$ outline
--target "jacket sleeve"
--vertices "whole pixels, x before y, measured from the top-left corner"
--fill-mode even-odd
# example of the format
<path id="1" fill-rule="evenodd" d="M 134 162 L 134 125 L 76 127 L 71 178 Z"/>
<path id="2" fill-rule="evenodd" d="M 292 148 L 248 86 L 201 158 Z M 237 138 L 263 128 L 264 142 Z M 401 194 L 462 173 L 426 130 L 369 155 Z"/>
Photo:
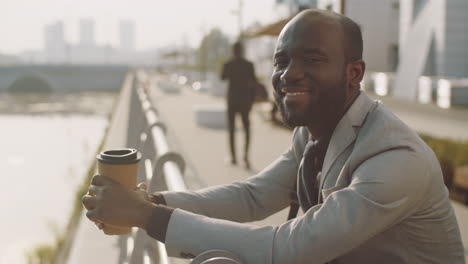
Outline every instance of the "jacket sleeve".
<path id="1" fill-rule="evenodd" d="M 246 263 L 276 264 L 299 263 L 325 263 L 342 255 L 396 224 L 416 210 L 418 204 L 422 199 L 429 182 L 427 170 L 430 165 L 419 157 L 407 150 L 392 150 L 380 154 L 364 162 L 353 173 L 350 185 L 329 195 L 323 204 L 312 207 L 303 216 L 287 222 L 279 226 L 260 227 L 207 217 L 176 209 L 170 220 L 166 236 L 166 247 L 196 255 L 211 249 L 218 249 L 230 251 L 239 256 Z"/>
<path id="2" fill-rule="evenodd" d="M 289 205 L 292 195 L 295 190 L 293 190 L 300 159 L 297 155 L 301 152 L 303 141 L 307 138 L 304 129 L 296 129 L 293 135 L 294 142 L 290 148 L 270 165 L 255 176 L 251 177 L 246 181 L 239 182 L 202 189 L 197 191 L 177 192 L 161 192 L 168 206 L 181 209 L 210 217 L 229 220 L 239 222 L 244 222 L 261 220 L 274 213 L 283 209 Z"/>

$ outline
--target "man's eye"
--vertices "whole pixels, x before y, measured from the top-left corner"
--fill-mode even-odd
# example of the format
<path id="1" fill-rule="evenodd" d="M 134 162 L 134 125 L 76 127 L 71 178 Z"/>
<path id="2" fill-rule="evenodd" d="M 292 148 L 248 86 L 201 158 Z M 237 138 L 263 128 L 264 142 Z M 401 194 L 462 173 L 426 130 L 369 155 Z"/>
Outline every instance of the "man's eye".
<path id="1" fill-rule="evenodd" d="M 304 61 L 307 62 L 312 63 L 321 61 L 320 60 L 320 58 L 316 57 L 305 57 Z"/>

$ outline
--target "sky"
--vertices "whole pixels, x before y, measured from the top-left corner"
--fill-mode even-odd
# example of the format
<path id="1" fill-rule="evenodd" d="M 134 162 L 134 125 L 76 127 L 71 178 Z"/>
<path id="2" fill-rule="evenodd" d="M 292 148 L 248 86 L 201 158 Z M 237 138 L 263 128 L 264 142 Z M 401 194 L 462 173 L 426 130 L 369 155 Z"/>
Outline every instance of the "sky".
<path id="1" fill-rule="evenodd" d="M 134 20 L 136 27 L 136 49 L 140 50 L 171 45 L 183 45 L 184 42 L 191 46 L 197 46 L 202 32 L 206 32 L 213 27 L 217 26 L 233 37 L 238 31 L 238 19 L 234 12 L 239 7 L 239 0 L 181 0 L 177 1 L 139 0 L 50 0 L 0 0 L 0 54 L 17 54 L 27 50 L 38 50 L 43 48 L 43 31 L 45 25 L 58 21 L 63 21 L 65 28 L 65 38 L 72 43 L 78 43 L 78 27 L 80 19 L 92 18 L 95 22 L 96 40 L 98 44 L 116 46 L 118 42 L 118 26 L 120 20 Z M 256 22 L 265 23 L 275 20 L 272 16 L 274 5 L 274 0 L 243 0 L 243 26 Z"/>

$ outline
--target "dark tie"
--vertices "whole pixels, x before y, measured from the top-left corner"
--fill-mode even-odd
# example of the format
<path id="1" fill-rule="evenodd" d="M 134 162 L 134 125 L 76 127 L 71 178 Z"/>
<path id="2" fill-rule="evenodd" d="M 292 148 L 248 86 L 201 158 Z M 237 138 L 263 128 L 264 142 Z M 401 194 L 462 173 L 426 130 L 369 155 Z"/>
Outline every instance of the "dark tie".
<path id="1" fill-rule="evenodd" d="M 304 151 L 301 178 L 301 187 L 306 199 L 301 200 L 301 206 L 304 212 L 314 205 L 318 204 L 319 190 L 321 172 L 323 164 L 326 151 L 329 143 L 330 137 L 322 137 L 315 141 L 310 140 L 307 144 Z"/>

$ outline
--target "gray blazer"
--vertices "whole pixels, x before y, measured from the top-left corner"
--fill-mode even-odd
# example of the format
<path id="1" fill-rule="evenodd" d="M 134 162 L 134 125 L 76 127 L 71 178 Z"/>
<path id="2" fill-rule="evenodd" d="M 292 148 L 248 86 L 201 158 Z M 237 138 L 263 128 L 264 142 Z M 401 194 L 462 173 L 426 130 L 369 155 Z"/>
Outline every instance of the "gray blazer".
<path id="1" fill-rule="evenodd" d="M 439 163 L 431 149 L 407 126 L 381 104 L 371 99 L 363 91 L 338 124 L 330 141 L 322 170 L 320 199 L 324 202 L 309 209 L 304 215 L 278 226 L 259 227 L 243 223 L 260 220 L 288 206 L 300 166 L 304 149 L 309 137 L 307 128 L 295 128 L 291 147 L 268 167 L 246 181 L 208 188 L 195 192 L 163 192 L 168 205 L 177 208 L 171 216 L 166 235 L 166 246 L 171 254 L 177 256 L 196 255 L 211 249 L 227 250 L 237 255 L 246 263 L 252 264 L 321 263 L 412 263 L 464 263 L 463 250 L 459 230 L 443 179 Z"/>

